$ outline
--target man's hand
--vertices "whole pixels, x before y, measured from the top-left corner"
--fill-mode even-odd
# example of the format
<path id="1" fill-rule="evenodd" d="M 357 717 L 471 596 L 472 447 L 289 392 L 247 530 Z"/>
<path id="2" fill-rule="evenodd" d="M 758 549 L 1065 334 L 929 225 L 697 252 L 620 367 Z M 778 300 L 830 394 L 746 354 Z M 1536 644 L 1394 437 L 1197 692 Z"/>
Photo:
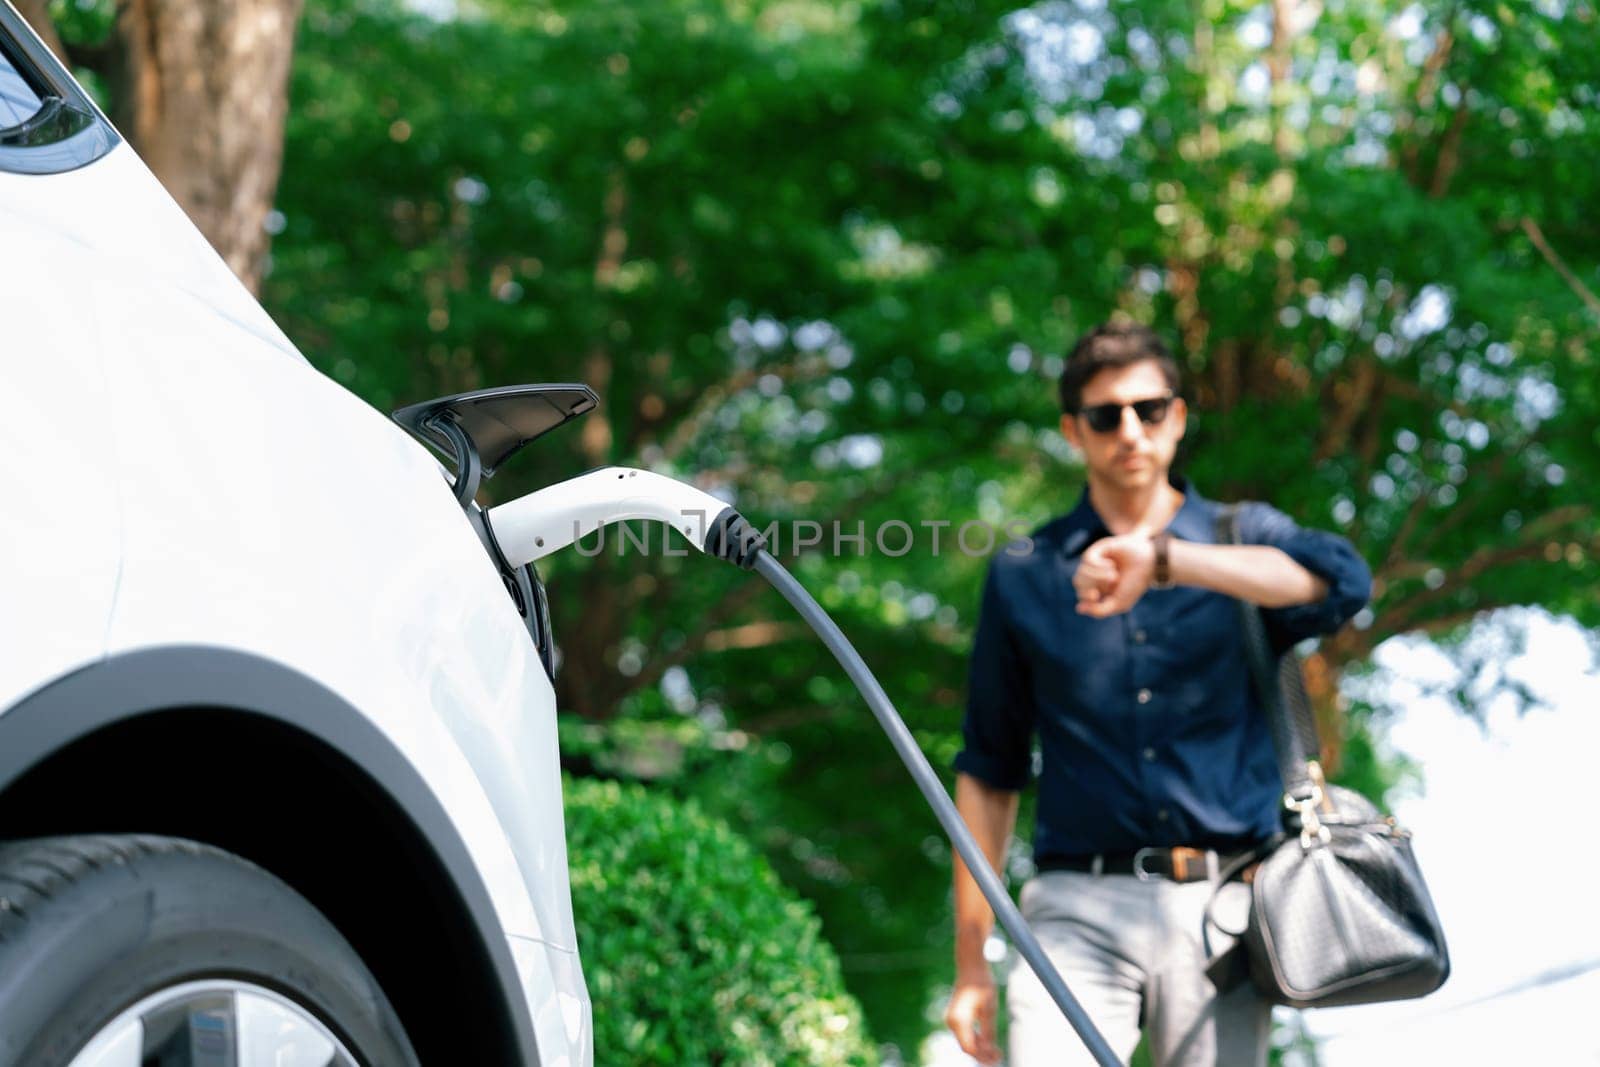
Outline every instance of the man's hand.
<path id="1" fill-rule="evenodd" d="M 1153 578 L 1154 564 L 1154 548 L 1149 537 L 1141 532 L 1101 539 L 1084 551 L 1073 581 L 1078 600 L 1077 612 L 1096 618 L 1104 618 L 1128 611 L 1147 591 Z"/>
<path id="2" fill-rule="evenodd" d="M 953 877 L 955 932 L 955 985 L 944 1019 L 966 1053 L 987 1064 L 999 1063 L 997 1035 L 997 990 L 983 949 L 993 927 L 993 914 L 975 879 L 958 854 L 953 856 Z M 990 868 L 999 875 L 1007 843 L 1014 828 L 1018 805 L 1018 792 L 995 787 L 966 773 L 957 773 L 955 796 L 957 809 L 979 845 Z"/>
<path id="3" fill-rule="evenodd" d="M 998 1064 L 1001 1052 L 996 1041 L 997 991 L 992 977 L 986 970 L 982 975 L 967 979 L 958 979 L 947 1008 L 945 1022 L 954 1034 L 962 1050 L 983 1064 Z"/>

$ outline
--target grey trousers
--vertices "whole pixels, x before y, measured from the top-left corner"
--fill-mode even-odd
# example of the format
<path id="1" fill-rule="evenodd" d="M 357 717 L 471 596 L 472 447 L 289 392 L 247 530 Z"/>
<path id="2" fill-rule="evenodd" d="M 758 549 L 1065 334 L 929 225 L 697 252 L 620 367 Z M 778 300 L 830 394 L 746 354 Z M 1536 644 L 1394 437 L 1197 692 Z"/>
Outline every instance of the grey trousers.
<path id="1" fill-rule="evenodd" d="M 1124 1064 L 1138 1045 L 1141 1029 L 1147 1029 L 1155 1067 L 1263 1067 L 1269 1042 L 1270 1007 L 1247 981 L 1220 997 L 1205 973 L 1201 935 L 1202 915 L 1215 887 L 1210 881 L 1181 884 L 1164 879 L 1140 880 L 1131 875 L 1047 871 L 1024 884 L 1019 907 L 1073 993 Z M 1094 1064 L 1088 1052 L 1024 961 L 1017 957 L 1007 983 L 1010 1067 L 1074 1067 Z M 1248 887 L 1236 882 L 1224 887 L 1214 915 L 1227 928 L 1241 929 L 1249 904 Z M 1232 941 L 1213 927 L 1211 933 L 1213 950 L 1225 949 Z"/>

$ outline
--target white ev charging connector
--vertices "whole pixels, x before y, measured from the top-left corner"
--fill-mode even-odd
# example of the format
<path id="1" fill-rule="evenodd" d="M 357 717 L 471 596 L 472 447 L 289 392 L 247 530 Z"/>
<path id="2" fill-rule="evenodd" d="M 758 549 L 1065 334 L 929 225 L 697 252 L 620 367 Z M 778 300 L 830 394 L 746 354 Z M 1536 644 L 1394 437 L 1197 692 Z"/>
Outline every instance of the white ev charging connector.
<path id="1" fill-rule="evenodd" d="M 571 544 L 608 525 L 630 519 L 658 520 L 676 529 L 697 549 L 748 567 L 746 548 L 752 553 L 762 545 L 732 508 L 722 501 L 694 487 L 653 472 L 629 468 L 603 467 L 495 507 L 488 512 L 488 523 L 507 562 L 514 567 L 533 562 Z"/>
<path id="2" fill-rule="evenodd" d="M 491 477 L 504 461 L 533 440 L 596 407 L 599 399 L 586 385 L 569 383 L 501 387 L 444 397 L 396 410 L 395 420 L 435 450 L 454 459 L 455 496 L 501 572 L 553 677 L 552 647 L 535 561 L 608 525 L 630 519 L 656 520 L 670 525 L 703 552 L 765 576 L 813 628 L 856 685 L 1012 941 L 1101 1067 L 1119 1067 L 1119 1061 L 1065 984 L 1002 885 L 927 760 L 875 677 L 832 619 L 766 549 L 764 540 L 732 507 L 691 486 L 649 471 L 610 467 L 595 470 L 482 512 L 474 502 L 481 478 Z"/>

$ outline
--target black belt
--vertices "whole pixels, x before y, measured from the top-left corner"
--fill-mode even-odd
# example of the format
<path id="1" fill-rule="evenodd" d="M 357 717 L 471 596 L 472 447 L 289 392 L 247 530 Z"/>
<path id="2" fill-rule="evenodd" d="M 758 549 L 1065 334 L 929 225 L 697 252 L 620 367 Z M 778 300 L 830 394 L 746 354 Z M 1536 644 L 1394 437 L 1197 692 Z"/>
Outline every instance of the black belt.
<path id="1" fill-rule="evenodd" d="M 1047 856 L 1036 859 L 1036 869 L 1041 873 L 1051 871 L 1077 871 L 1098 874 L 1132 874 L 1142 881 L 1163 878 L 1182 883 L 1203 881 L 1214 878 L 1236 858 L 1237 854 L 1220 854 L 1214 851 L 1180 846 L 1169 848 L 1147 848 L 1082 856 Z"/>

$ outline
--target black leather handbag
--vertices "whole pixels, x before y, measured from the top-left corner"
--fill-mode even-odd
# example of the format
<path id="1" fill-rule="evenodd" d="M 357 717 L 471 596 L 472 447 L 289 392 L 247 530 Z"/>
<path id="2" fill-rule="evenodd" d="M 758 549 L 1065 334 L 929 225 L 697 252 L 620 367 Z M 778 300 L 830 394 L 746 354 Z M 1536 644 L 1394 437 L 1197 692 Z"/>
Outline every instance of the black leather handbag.
<path id="1" fill-rule="evenodd" d="M 1411 847 L 1411 835 L 1357 792 L 1325 783 L 1317 754 L 1321 751 L 1299 660 L 1291 648 L 1274 663 L 1260 612 L 1255 605 L 1239 601 L 1250 669 L 1269 721 L 1284 788 L 1285 833 L 1223 871 L 1219 886 L 1258 863 L 1249 882 L 1253 899 L 1246 929 L 1226 932 L 1239 937 L 1250 979 L 1271 1002 L 1300 1008 L 1351 1005 L 1421 997 L 1437 989 L 1449 975 L 1449 960 L 1443 932 Z M 1238 543 L 1236 508 L 1224 508 L 1218 518 L 1218 543 Z M 1208 907 L 1206 923 L 1219 929 Z"/>

